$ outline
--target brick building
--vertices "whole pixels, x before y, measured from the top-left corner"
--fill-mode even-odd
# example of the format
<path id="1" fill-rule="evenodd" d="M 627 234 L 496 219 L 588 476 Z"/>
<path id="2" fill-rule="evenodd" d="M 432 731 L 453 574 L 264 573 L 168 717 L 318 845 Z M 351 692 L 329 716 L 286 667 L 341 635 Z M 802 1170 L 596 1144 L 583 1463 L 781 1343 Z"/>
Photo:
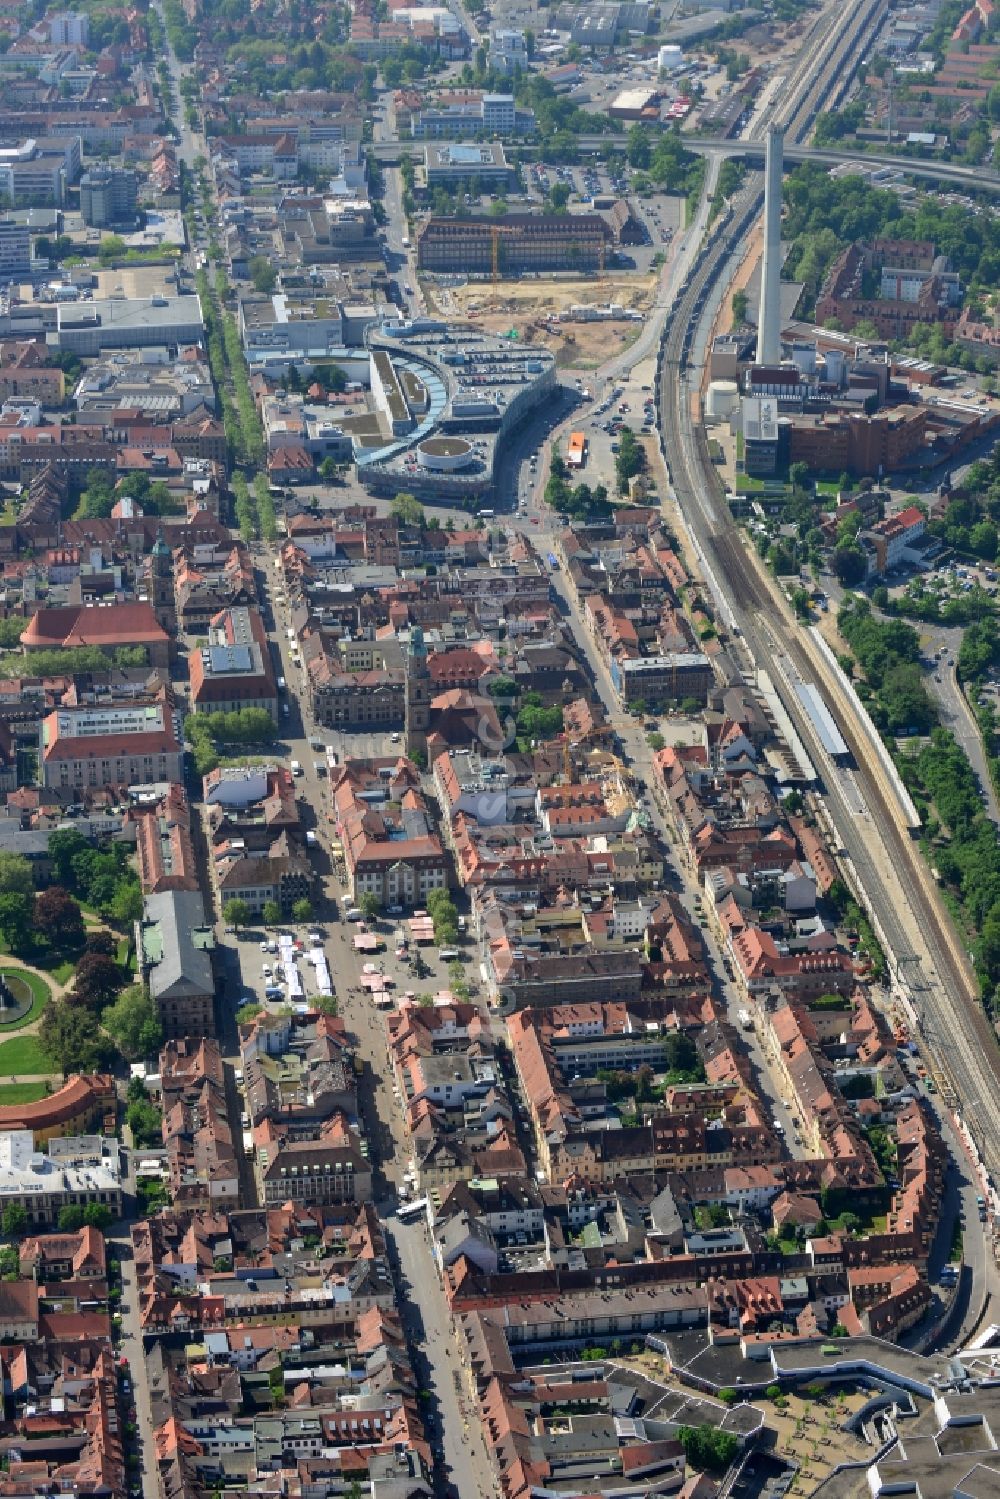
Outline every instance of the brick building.
<path id="1" fill-rule="evenodd" d="M 509 214 L 501 219 L 477 215 L 459 219 L 431 217 L 418 234 L 418 261 L 419 269 L 436 272 L 458 271 L 485 275 L 493 270 L 495 244 L 498 272 L 505 277 L 532 271 L 572 270 L 584 272 L 599 269 L 614 249 L 614 231 L 601 215 Z"/>
<path id="2" fill-rule="evenodd" d="M 790 426 L 789 447 L 790 462 L 804 462 L 811 468 L 837 473 L 845 471 L 857 475 L 875 475 L 897 469 L 916 457 L 927 441 L 928 413 L 924 407 L 898 407 L 869 416 L 851 413 L 796 418 Z"/>

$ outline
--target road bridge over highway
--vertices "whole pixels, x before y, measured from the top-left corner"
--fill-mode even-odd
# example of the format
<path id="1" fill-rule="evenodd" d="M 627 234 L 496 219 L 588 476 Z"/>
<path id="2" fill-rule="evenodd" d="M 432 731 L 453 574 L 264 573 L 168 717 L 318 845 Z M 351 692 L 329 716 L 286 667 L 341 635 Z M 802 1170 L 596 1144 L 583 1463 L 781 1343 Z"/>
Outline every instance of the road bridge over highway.
<path id="1" fill-rule="evenodd" d="M 903 172 L 915 177 L 971 191 L 977 190 L 1000 196 L 1000 173 L 984 167 L 918 159 L 886 153 L 843 151 L 786 143 L 783 154 L 787 165 L 809 160 L 829 165 L 855 165 L 877 171 Z M 684 136 L 684 145 L 693 152 L 739 159 L 764 165 L 764 141 L 690 136 Z M 395 140 L 383 142 L 369 148 L 377 161 L 384 165 L 398 164 L 403 156 L 422 158 L 424 143 L 419 140 Z M 585 153 L 610 149 L 627 150 L 627 137 L 622 135 L 583 135 L 578 138 L 579 149 Z"/>

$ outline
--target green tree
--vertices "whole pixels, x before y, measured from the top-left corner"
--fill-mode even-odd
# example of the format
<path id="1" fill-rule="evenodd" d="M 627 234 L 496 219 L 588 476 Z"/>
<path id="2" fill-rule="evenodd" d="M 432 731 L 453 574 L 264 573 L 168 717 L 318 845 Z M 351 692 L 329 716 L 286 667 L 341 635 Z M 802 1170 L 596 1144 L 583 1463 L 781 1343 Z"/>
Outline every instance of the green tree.
<path id="1" fill-rule="evenodd" d="M 616 459 L 616 470 L 619 492 L 623 494 L 627 493 L 629 480 L 642 471 L 645 465 L 645 455 L 632 430 L 627 426 L 622 428 L 619 437 L 619 449 Z"/>
<path id="2" fill-rule="evenodd" d="M 162 1030 L 152 998 L 142 985 L 134 984 L 125 989 L 114 1002 L 103 1010 L 101 1018 L 103 1027 L 126 1061 L 136 1061 L 159 1051 L 163 1039 Z"/>
<path id="3" fill-rule="evenodd" d="M 0 1222 L 3 1234 L 6 1238 L 19 1239 L 25 1235 L 29 1223 L 27 1211 L 21 1203 L 15 1201 L 11 1201 L 5 1204 Z"/>
<path id="4" fill-rule="evenodd" d="M 129 927 L 142 917 L 144 905 L 141 887 L 136 879 L 127 879 L 119 882 L 116 886 L 107 913 L 111 920 L 121 927 Z"/>
<path id="5" fill-rule="evenodd" d="M 256 255 L 251 258 L 248 264 L 248 273 L 255 288 L 260 294 L 269 295 L 273 292 L 277 282 L 277 273 L 272 261 L 263 255 Z"/>
<path id="6" fill-rule="evenodd" d="M 703 1471 L 723 1473 L 734 1459 L 739 1449 L 739 1439 L 732 1433 L 710 1425 L 692 1426 L 685 1425 L 678 1428 L 677 1435 L 684 1449 L 686 1459 L 693 1468 Z"/>
<path id="7" fill-rule="evenodd" d="M 93 1202 L 86 1205 L 83 1211 L 83 1222 L 87 1226 L 105 1233 L 110 1226 L 112 1221 L 111 1212 L 105 1204 Z"/>
<path id="8" fill-rule="evenodd" d="M 529 692 L 523 695 L 522 703 L 516 718 L 517 733 L 522 738 L 543 741 L 554 737 L 563 731 L 563 711 L 559 706 L 543 707 L 538 694 Z"/>
<path id="9" fill-rule="evenodd" d="M 60 1233 L 75 1233 L 83 1226 L 84 1220 L 83 1208 L 77 1205 L 71 1204 L 65 1206 L 58 1212 L 57 1226 Z"/>
<path id="10" fill-rule="evenodd" d="M 748 310 L 748 300 L 747 293 L 741 289 L 734 292 L 732 299 L 732 318 L 734 327 L 739 327 L 746 322 Z"/>
<path id="11" fill-rule="evenodd" d="M 851 587 L 863 582 L 867 571 L 865 555 L 857 545 L 840 545 L 835 549 L 833 557 L 834 570 L 839 582 L 846 587 Z"/>
<path id="12" fill-rule="evenodd" d="M 377 918 L 381 908 L 378 898 L 371 892 L 364 892 L 358 900 L 358 908 L 362 913 L 366 920 L 373 920 Z"/>
<path id="13" fill-rule="evenodd" d="M 159 1110 L 147 1099 L 133 1101 L 127 1106 L 125 1119 L 137 1147 L 149 1146 L 158 1143 L 162 1140 L 162 1117 Z"/>
<path id="14" fill-rule="evenodd" d="M 306 898 L 299 898 L 292 904 L 292 914 L 293 918 L 297 923 L 304 924 L 310 922 L 313 918 L 313 906 L 311 901 Z"/>
<path id="15" fill-rule="evenodd" d="M 65 1078 L 74 1072 L 100 1072 L 110 1055 L 108 1043 L 97 1028 L 97 1021 L 88 1009 L 63 1000 L 51 1000 L 43 1010 L 37 1035 L 42 1046 Z"/>
<path id="16" fill-rule="evenodd" d="M 637 121 L 630 129 L 628 133 L 627 152 L 629 165 L 639 170 L 645 170 L 649 167 L 652 153 L 649 133 L 646 127 Z"/>
<path id="17" fill-rule="evenodd" d="M 390 514 L 399 520 L 402 524 L 423 527 L 425 523 L 425 513 L 423 507 L 411 493 L 401 492 L 395 496 L 390 505 Z"/>
<path id="18" fill-rule="evenodd" d="M 57 883 L 73 892 L 79 892 L 73 862 L 77 855 L 84 853 L 90 848 L 86 839 L 74 829 L 58 829 L 50 834 L 48 845 L 49 856 Z"/>
<path id="19" fill-rule="evenodd" d="M 0 850 L 0 895 L 16 892 L 30 895 L 33 891 L 33 879 L 30 865 L 23 856 Z"/>
<path id="20" fill-rule="evenodd" d="M 20 638 L 26 627 L 26 621 L 23 615 L 12 615 L 0 621 L 0 647 L 13 650 L 19 646 Z M 20 670 L 23 663 L 19 662 L 18 666 Z"/>
<path id="21" fill-rule="evenodd" d="M 998 532 L 996 524 L 990 520 L 984 519 L 972 527 L 969 537 L 969 543 L 972 550 L 978 555 L 990 561 L 996 560 L 998 541 Z"/>
<path id="22" fill-rule="evenodd" d="M 0 932 L 9 949 L 16 954 L 28 950 L 31 940 L 33 903 L 30 896 L 21 892 L 12 892 L 0 895 Z"/>
<path id="23" fill-rule="evenodd" d="M 227 902 L 222 909 L 226 922 L 237 931 L 247 926 L 250 920 L 250 910 L 246 901 L 239 898 L 235 898 Z"/>
<path id="24" fill-rule="evenodd" d="M 275 926 L 281 922 L 281 908 L 278 902 L 272 899 L 264 902 L 262 910 L 262 919 L 266 927 Z"/>
<path id="25" fill-rule="evenodd" d="M 98 253 L 101 263 L 105 265 L 123 257 L 126 253 L 127 247 L 124 240 L 119 235 L 107 235 L 101 241 Z"/>
<path id="26" fill-rule="evenodd" d="M 801 587 L 793 590 L 791 600 L 796 615 L 799 619 L 807 621 L 811 618 L 812 608 L 811 597 L 807 589 Z"/>

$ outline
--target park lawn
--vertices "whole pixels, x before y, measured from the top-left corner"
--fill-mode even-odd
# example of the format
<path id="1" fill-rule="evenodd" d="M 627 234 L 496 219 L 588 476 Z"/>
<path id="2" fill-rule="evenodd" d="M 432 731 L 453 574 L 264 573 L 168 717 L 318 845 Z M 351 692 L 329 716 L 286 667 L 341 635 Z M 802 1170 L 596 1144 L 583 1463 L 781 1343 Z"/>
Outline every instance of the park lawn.
<path id="1" fill-rule="evenodd" d="M 127 937 L 123 937 L 118 940 L 115 959 L 119 966 L 134 974 L 137 969 L 136 957 L 132 942 Z"/>
<path id="2" fill-rule="evenodd" d="M 765 488 L 764 480 L 756 476 L 741 474 L 736 477 L 733 484 L 734 493 L 740 494 L 761 491 Z"/>
<path id="3" fill-rule="evenodd" d="M 36 1101 L 46 1096 L 48 1092 L 47 1084 L 43 1081 L 27 1083 L 16 1083 L 0 1084 L 0 1105 L 19 1105 Z"/>
<path id="4" fill-rule="evenodd" d="M 46 970 L 59 985 L 64 986 L 75 973 L 75 965 L 70 961 L 65 959 L 51 966 L 47 966 Z"/>
<path id="5" fill-rule="evenodd" d="M 9 976 L 26 981 L 31 990 L 33 997 L 30 1009 L 26 1015 L 17 1021 L 6 1024 L 0 1023 L 0 1033 L 18 1030 L 38 1018 L 51 996 L 50 987 L 41 975 L 24 969 L 4 968 L 0 963 L 0 976 Z"/>
<path id="6" fill-rule="evenodd" d="M 13 1037 L 0 1043 L 0 1076 L 39 1075 L 50 1074 L 55 1070 L 52 1062 L 34 1034 Z"/>

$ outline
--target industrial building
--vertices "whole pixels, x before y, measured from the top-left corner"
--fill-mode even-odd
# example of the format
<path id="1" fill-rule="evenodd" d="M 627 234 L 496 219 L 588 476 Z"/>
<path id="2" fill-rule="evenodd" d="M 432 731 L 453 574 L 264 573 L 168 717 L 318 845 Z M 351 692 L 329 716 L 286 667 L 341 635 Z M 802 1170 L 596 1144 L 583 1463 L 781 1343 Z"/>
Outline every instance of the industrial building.
<path id="1" fill-rule="evenodd" d="M 458 218 L 431 217 L 418 235 L 418 265 L 423 271 L 481 274 L 496 272 L 504 278 L 534 271 L 592 271 L 602 268 L 614 249 L 614 232 L 601 215 L 509 214 L 500 220 L 485 216 Z"/>

